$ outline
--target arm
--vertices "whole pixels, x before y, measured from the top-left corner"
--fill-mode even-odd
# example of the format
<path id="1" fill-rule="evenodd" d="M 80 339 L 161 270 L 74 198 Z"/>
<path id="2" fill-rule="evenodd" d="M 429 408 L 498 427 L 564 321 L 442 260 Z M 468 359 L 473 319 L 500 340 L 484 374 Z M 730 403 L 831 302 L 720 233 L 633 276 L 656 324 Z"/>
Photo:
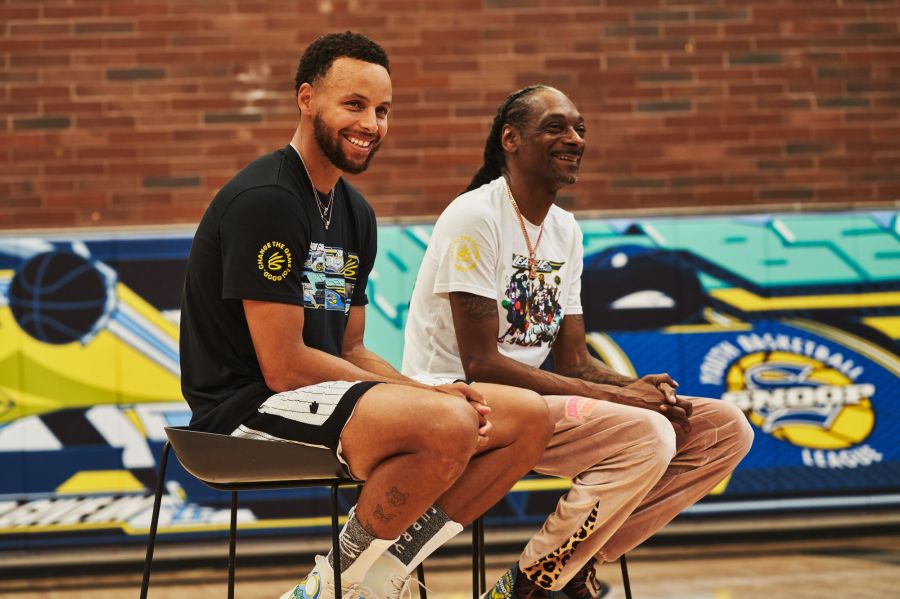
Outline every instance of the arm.
<path id="1" fill-rule="evenodd" d="M 545 371 L 524 364 L 502 355 L 497 348 L 498 315 L 496 300 L 463 292 L 453 292 L 449 295 L 452 315 L 462 364 L 467 377 L 474 380 L 504 384 L 526 388 L 544 395 L 574 394 L 602 399 L 610 398 L 614 389 L 610 386 Z"/>
<path id="2" fill-rule="evenodd" d="M 559 334 L 553 346 L 553 352 L 555 371 L 562 375 L 597 383 L 613 385 L 623 387 L 633 383 L 636 379 L 615 372 L 599 360 L 590 355 L 585 344 L 585 333 L 583 315 L 564 315 L 561 325 Z"/>
<path id="3" fill-rule="evenodd" d="M 354 365 L 365 370 L 391 379 L 402 384 L 408 384 L 419 386 L 420 384 L 406 377 L 399 372 L 388 362 L 376 354 L 368 350 L 364 344 L 365 320 L 365 305 L 361 306 L 352 306 L 344 336 L 343 343 L 342 358 Z"/>
<path id="4" fill-rule="evenodd" d="M 564 316 L 558 336 L 552 348 L 556 373 L 597 383 L 626 387 L 650 386 L 659 390 L 666 398 L 668 402 L 681 407 L 689 418 L 693 411 L 690 402 L 677 397 L 674 390 L 679 386 L 668 374 L 651 374 L 638 378 L 629 377 L 616 372 L 589 354 L 585 342 L 585 330 L 582 314 Z"/>
<path id="5" fill-rule="evenodd" d="M 450 304 L 462 363 L 467 376 L 474 380 L 497 383 L 526 388 L 544 395 L 578 395 L 658 411 L 674 422 L 689 428 L 687 421 L 690 405 L 679 399 L 675 401 L 655 386 L 640 378 L 622 387 L 544 371 L 521 363 L 502 355 L 498 350 L 496 335 L 498 324 L 496 300 L 462 292 L 451 292 Z M 580 345 L 584 346 L 584 336 L 582 332 Z"/>
<path id="6" fill-rule="evenodd" d="M 244 310 L 256 354 L 267 386 L 275 392 L 280 392 L 331 380 L 361 380 L 404 383 L 360 367 L 344 359 L 305 345 L 302 335 L 304 319 L 304 308 L 296 305 L 248 300 L 243 300 Z"/>
<path id="7" fill-rule="evenodd" d="M 465 383 L 452 383 L 447 385 L 433 386 L 424 385 L 404 376 L 385 360 L 367 349 L 364 344 L 365 318 L 365 305 L 361 306 L 352 306 L 345 331 L 343 342 L 342 355 L 343 359 L 362 369 L 387 378 L 396 383 L 439 391 L 467 399 L 479 415 L 479 440 L 482 445 L 487 442 L 487 436 L 492 427 L 485 417 L 490 413 L 490 409 L 480 392 Z"/>

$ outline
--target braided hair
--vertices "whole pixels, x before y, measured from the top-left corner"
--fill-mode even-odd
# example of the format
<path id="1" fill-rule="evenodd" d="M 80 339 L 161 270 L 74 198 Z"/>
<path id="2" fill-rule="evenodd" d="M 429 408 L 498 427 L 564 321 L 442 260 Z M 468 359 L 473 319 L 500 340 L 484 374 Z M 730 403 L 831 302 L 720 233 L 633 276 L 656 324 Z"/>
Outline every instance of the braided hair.
<path id="1" fill-rule="evenodd" d="M 510 94 L 499 107 L 486 141 L 483 157 L 485 161 L 473 177 L 465 192 L 473 190 L 501 176 L 505 167 L 505 157 L 501 141 L 503 126 L 509 124 L 518 129 L 526 123 L 531 111 L 527 100 L 535 92 L 544 89 L 549 89 L 548 86 L 539 84 L 526 87 Z"/>

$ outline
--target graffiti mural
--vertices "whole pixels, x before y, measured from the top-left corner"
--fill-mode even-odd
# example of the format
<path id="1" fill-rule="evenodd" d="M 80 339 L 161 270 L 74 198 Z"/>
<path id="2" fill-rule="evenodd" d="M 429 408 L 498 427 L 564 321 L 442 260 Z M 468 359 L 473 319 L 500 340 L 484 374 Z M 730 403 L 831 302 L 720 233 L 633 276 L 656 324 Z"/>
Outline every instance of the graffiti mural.
<path id="1" fill-rule="evenodd" d="M 775 498 L 790 498 L 801 506 L 868 505 L 894 501 L 900 488 L 900 408 L 896 386 L 900 372 L 900 225 L 896 212 L 581 221 L 585 247 L 583 298 L 589 351 L 625 373 L 670 372 L 687 392 L 737 404 L 757 430 L 753 449 L 734 474 L 691 511 L 698 513 L 755 510 Z M 0 550 L 104 542 L 145 542 L 165 426 L 186 425 L 190 414 L 180 392 L 177 347 L 180 293 L 192 230 L 146 232 L 0 236 L 0 470 Z M 406 308 L 432 225 L 380 226 L 380 253 L 370 280 L 367 346 L 399 365 Z M 248 494 L 242 501 L 238 526 L 261 534 L 320 533 L 327 527 L 327 491 L 307 489 Z M 205 487 L 171 464 L 159 531 L 165 540 L 220 533 L 228 527 L 228 497 Z M 539 522 L 568 481 L 533 477 L 525 480 L 492 512 L 488 522 L 495 525 Z"/>

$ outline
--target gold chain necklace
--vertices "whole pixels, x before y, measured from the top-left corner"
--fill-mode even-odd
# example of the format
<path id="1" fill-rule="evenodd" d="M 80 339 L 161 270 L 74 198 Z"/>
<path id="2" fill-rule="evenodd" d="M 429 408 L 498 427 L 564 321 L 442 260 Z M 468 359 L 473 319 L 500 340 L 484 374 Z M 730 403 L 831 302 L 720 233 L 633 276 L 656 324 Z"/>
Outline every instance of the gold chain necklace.
<path id="1" fill-rule="evenodd" d="M 534 280 L 537 275 L 537 265 L 536 252 L 540 244 L 544 227 L 544 222 L 541 223 L 538 237 L 536 242 L 533 247 L 526 228 L 525 220 L 513 196 L 508 180 L 504 177 L 507 196 L 516 213 L 529 255 L 528 259 L 529 273 L 529 279 Z"/>
<path id="2" fill-rule="evenodd" d="M 334 197 L 334 185 L 329 193 L 327 205 L 323 205 L 321 200 L 309 173 L 302 156 L 298 150 L 300 161 L 309 180 L 316 201 L 320 216 L 327 231 L 329 228 L 333 212 L 332 212 Z"/>

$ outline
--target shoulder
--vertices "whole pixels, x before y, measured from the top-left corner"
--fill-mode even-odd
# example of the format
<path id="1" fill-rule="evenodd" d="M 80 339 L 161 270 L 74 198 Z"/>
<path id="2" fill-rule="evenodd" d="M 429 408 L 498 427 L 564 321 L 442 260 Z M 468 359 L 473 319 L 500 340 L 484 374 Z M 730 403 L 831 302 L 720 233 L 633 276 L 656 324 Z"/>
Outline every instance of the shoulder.
<path id="1" fill-rule="evenodd" d="M 219 190 L 214 199 L 214 204 L 218 204 L 223 213 L 238 209 L 267 209 L 297 205 L 298 196 L 296 191 L 282 184 L 280 180 L 284 161 L 284 151 L 280 150 L 258 158 L 243 168 Z"/>
<path id="2" fill-rule="evenodd" d="M 222 189 L 233 188 L 237 191 L 248 188 L 269 185 L 280 185 L 280 181 L 286 159 L 285 149 L 280 149 L 257 158 L 242 168 Z"/>
<path id="3" fill-rule="evenodd" d="M 229 198 L 223 206 L 223 214 L 247 216 L 258 215 L 262 217 L 271 217 L 273 212 L 280 214 L 299 214 L 303 211 L 298 209 L 299 203 L 296 195 L 290 191 L 280 186 L 270 184 L 245 188 L 238 191 Z"/>
<path id="4" fill-rule="evenodd" d="M 368 219 L 375 220 L 375 215 L 374 210 L 369 202 L 365 198 L 362 193 L 343 177 L 340 179 L 349 207 L 355 212 L 364 216 Z"/>
<path id="5" fill-rule="evenodd" d="M 491 182 L 471 191 L 464 193 L 453 200 L 447 207 L 439 218 L 436 226 L 468 226 L 473 227 L 493 226 L 500 220 L 502 204 L 505 199 L 505 190 L 501 177 Z"/>
<path id="6" fill-rule="evenodd" d="M 576 228 L 579 226 L 576 218 L 572 212 L 568 211 L 556 204 L 553 204 L 548 214 L 557 224 L 570 228 Z"/>
<path id="7" fill-rule="evenodd" d="M 554 204 L 548 213 L 548 218 L 553 227 L 563 232 L 567 235 L 571 235 L 580 239 L 581 235 L 581 229 L 574 214 Z"/>

